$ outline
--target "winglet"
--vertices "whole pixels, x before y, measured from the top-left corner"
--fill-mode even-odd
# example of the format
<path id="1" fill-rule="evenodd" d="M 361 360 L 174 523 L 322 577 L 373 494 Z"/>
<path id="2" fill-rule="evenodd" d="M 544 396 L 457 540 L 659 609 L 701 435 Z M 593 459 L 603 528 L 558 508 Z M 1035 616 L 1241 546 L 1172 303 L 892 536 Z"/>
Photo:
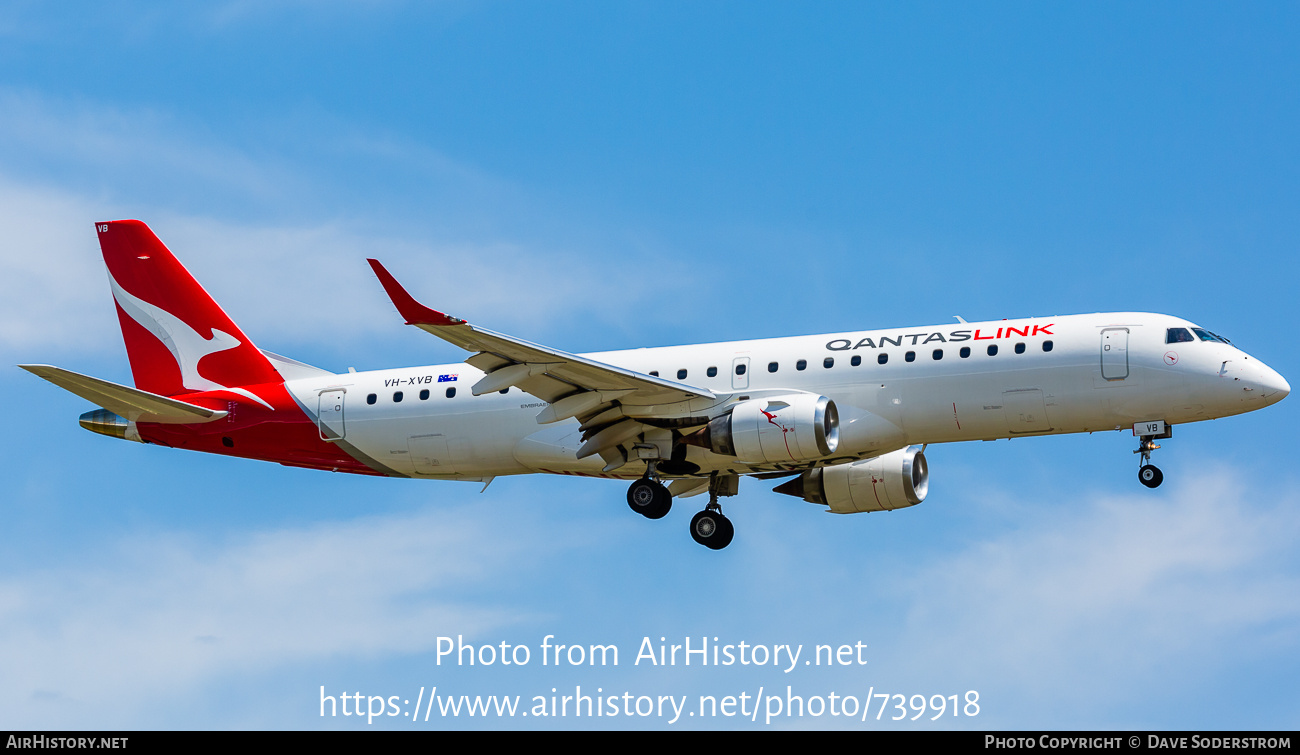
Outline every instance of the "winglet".
<path id="1" fill-rule="evenodd" d="M 367 259 L 370 265 L 393 303 L 409 325 L 429 325 L 444 326 L 465 324 L 465 321 L 427 307 L 416 301 L 386 269 L 377 259 Z"/>

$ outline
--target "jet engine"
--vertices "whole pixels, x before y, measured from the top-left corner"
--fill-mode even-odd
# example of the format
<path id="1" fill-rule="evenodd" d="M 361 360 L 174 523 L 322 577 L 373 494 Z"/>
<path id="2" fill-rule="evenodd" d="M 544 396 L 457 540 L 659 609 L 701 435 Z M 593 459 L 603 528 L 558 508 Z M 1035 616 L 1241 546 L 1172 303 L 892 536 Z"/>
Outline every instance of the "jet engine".
<path id="1" fill-rule="evenodd" d="M 928 465 L 920 447 L 913 446 L 873 458 L 852 463 L 809 470 L 798 477 L 777 487 L 773 491 L 804 498 L 808 502 L 826 505 L 835 513 L 855 513 L 898 509 L 918 504 L 924 500 L 928 491 Z"/>
<path id="2" fill-rule="evenodd" d="M 735 457 L 746 462 L 802 462 L 826 456 L 836 451 L 839 437 L 838 411 L 832 399 L 812 394 L 783 394 L 776 396 L 746 400 L 736 404 L 732 411 L 711 420 L 705 430 L 690 438 L 686 442 L 707 448 L 715 453 Z"/>

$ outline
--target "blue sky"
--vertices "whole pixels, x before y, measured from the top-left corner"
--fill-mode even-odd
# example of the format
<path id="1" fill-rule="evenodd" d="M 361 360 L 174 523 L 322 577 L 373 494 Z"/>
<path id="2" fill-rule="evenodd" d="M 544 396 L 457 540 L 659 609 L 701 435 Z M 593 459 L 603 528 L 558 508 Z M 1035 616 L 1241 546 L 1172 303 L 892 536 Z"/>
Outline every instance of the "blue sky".
<path id="1" fill-rule="evenodd" d="M 1225 335 L 1293 381 L 1300 372 L 1292 331 L 1300 198 L 1299 13 L 1293 4 L 944 4 L 285 2 L 201 5 L 8 3 L 0 13 L 0 350 L 10 363 L 43 362 L 130 382 L 92 222 L 133 216 L 149 223 L 259 346 L 337 371 L 458 361 L 464 354 L 401 323 L 363 261 L 378 256 L 429 303 L 493 328 L 574 352 L 1031 315 L 1138 309 L 1182 315 Z M 0 379 L 9 399 L 0 517 L 0 724 L 23 728 L 586 728 L 1299 728 L 1300 618 L 1294 400 L 1245 416 L 1180 427 L 1157 456 L 1167 483 L 1154 493 L 1137 485 L 1132 437 L 1121 433 L 931 447 L 931 495 L 922 506 L 890 514 L 832 517 L 749 479 L 728 507 L 738 538 L 720 554 L 696 546 L 685 532 L 692 501 L 653 523 L 628 511 L 622 483 L 543 477 L 499 479 L 490 486 L 354 478 L 115 442 L 76 427 L 86 403 L 12 367 Z M 979 717 L 895 723 L 806 716 L 799 718 L 432 719 L 319 717 L 319 689 L 413 700 L 422 686 L 447 694 L 549 696 L 550 690 L 686 696 L 752 693 L 981 695 Z M 843 668 L 650 668 L 632 663 L 643 636 L 771 645 L 867 644 L 868 665 Z M 530 646 L 534 662 L 518 668 L 438 665 L 438 636 Z M 565 644 L 618 644 L 619 667 L 543 668 L 536 652 L 545 635 Z"/>

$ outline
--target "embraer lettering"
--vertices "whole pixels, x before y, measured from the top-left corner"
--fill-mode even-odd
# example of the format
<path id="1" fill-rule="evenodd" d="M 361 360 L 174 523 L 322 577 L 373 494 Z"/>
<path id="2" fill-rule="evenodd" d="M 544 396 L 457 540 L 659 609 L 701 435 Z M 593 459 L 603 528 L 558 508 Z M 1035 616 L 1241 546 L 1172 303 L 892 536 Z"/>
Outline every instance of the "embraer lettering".
<path id="1" fill-rule="evenodd" d="M 840 515 L 895 510 L 921 504 L 928 495 L 929 468 L 925 450 L 945 443 L 1054 434 L 1131 430 L 1138 441 L 1138 480 L 1149 489 L 1160 485 L 1164 476 L 1149 458 L 1176 425 L 1252 412 L 1283 400 L 1291 388 L 1283 376 L 1221 337 L 1174 316 L 1137 312 L 1056 316 L 1048 324 L 1030 318 L 862 332 L 575 354 L 472 325 L 418 302 L 377 259 L 369 266 L 405 322 L 466 351 L 464 362 L 337 374 L 262 351 L 233 323 L 142 221 L 125 220 L 96 224 L 136 385 L 120 385 L 48 365 L 22 365 L 26 370 L 99 406 L 81 416 L 81 426 L 109 437 L 338 472 L 419 479 L 490 481 L 499 476 L 541 473 L 626 480 L 628 507 L 650 521 L 667 517 L 675 500 L 707 492 L 707 503 L 688 520 L 691 538 L 712 550 L 726 548 L 736 532 L 720 501 L 739 494 L 740 487 L 777 479 L 774 490 Z M 822 351 L 874 350 L 876 358 L 809 357 Z M 792 664 L 799 658 L 797 648 L 773 646 L 770 658 Z M 646 660 L 663 663 L 663 647 L 651 649 Z M 448 400 L 432 401 L 435 382 Z M 402 388 L 422 386 L 409 401 Z M 890 348 L 908 349 L 893 359 Z"/>

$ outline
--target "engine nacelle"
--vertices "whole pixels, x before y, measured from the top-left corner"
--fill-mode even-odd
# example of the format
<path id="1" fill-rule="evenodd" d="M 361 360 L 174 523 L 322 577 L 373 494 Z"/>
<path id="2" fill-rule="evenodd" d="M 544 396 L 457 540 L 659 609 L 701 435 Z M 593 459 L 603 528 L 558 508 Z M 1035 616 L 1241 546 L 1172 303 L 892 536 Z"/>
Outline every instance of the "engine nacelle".
<path id="1" fill-rule="evenodd" d="M 776 396 L 741 401 L 728 413 L 712 420 L 697 442 L 715 453 L 736 457 L 745 462 L 799 462 L 812 460 L 832 454 L 838 446 L 839 432 L 838 412 L 833 401 L 828 398 L 811 394 L 784 394 Z"/>
<path id="2" fill-rule="evenodd" d="M 920 448 L 914 446 L 870 459 L 847 464 L 809 470 L 793 480 L 775 488 L 775 492 L 798 496 L 809 502 L 828 505 L 834 513 L 855 513 L 898 509 L 918 504 L 924 500 L 928 491 L 928 468 L 926 460 Z"/>

